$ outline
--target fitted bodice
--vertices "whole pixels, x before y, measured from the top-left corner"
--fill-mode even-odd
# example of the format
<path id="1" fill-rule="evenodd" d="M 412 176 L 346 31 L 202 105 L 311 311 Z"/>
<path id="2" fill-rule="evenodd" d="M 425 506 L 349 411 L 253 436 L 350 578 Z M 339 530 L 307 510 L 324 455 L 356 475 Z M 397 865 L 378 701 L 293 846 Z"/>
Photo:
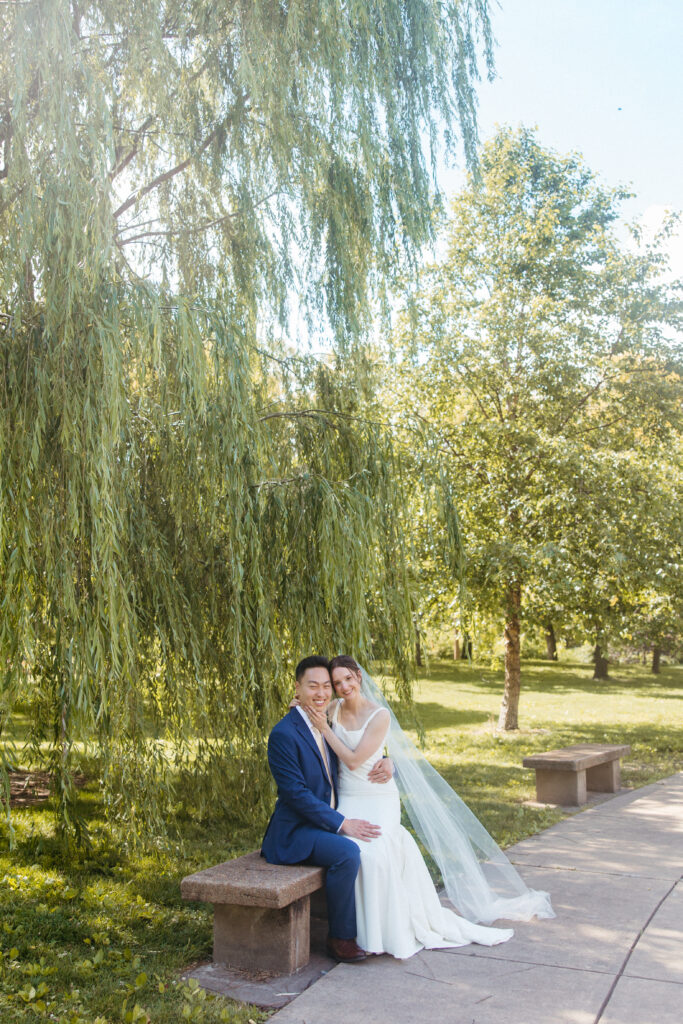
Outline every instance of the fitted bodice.
<path id="1" fill-rule="evenodd" d="M 377 784 L 368 782 L 368 775 L 374 764 L 381 758 L 389 725 L 378 746 L 366 759 L 362 764 L 353 770 L 349 768 L 339 759 L 339 785 L 340 791 L 354 788 L 372 786 L 377 793 Z M 334 732 L 350 750 L 355 750 L 360 742 L 369 723 L 382 708 L 378 708 L 372 712 L 360 728 L 351 730 L 346 728 L 339 720 L 340 701 L 335 707 L 331 725 Z"/>

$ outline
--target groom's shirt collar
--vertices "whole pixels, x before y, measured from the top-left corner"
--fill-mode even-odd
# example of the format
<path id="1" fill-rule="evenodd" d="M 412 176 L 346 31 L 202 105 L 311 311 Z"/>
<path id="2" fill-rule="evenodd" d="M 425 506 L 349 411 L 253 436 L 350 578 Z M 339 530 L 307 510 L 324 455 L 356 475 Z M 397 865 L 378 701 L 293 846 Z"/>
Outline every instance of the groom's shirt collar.
<path id="1" fill-rule="evenodd" d="M 314 735 L 313 731 L 313 727 L 310 719 L 304 709 L 301 705 L 296 705 L 296 709 L 300 714 L 306 724 L 312 735 Z"/>

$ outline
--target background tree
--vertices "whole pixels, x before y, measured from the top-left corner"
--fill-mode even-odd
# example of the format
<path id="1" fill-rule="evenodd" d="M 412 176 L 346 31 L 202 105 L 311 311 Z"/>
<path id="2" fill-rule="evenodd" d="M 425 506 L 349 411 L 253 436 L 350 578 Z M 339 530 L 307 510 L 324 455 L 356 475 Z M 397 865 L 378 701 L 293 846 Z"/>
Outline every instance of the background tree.
<path id="1" fill-rule="evenodd" d="M 28 711 L 34 756 L 53 764 L 62 823 L 74 826 L 71 781 L 74 758 L 83 746 L 97 754 L 111 821 L 158 826 L 176 805 L 178 773 L 192 779 L 195 808 L 222 806 L 235 779 L 248 791 L 263 766 L 263 736 L 282 707 L 292 662 L 301 650 L 351 648 L 364 657 L 371 648 L 367 595 L 386 622 L 390 652 L 404 671 L 412 630 L 410 602 L 402 579 L 399 504 L 387 439 L 367 415 L 366 372 L 356 343 L 367 316 L 369 293 L 401 251 L 411 251 L 431 233 L 430 157 L 423 140 L 438 146 L 437 120 L 451 141 L 460 131 L 470 157 L 476 144 L 474 87 L 479 49 L 491 54 L 486 2 L 363 0 L 353 5 L 267 0 L 157 0 L 131 4 L 122 0 L 30 0 L 0 6 L 0 250 L 0 658 L 3 668 L 0 727 L 11 740 L 19 706 Z M 310 365 L 280 350 L 274 339 L 285 332 L 288 296 L 295 292 L 312 325 L 326 320 L 345 359 Z M 19 750 L 2 764 L 4 779 Z"/>
<path id="2" fill-rule="evenodd" d="M 659 281 L 665 258 L 657 245 L 634 254 L 619 243 L 613 230 L 622 193 L 602 187 L 576 156 L 562 157 L 542 147 L 532 131 L 503 129 L 483 150 L 480 179 L 473 178 L 455 199 L 445 234 L 445 256 L 427 272 L 404 316 L 397 335 L 400 352 L 398 392 L 408 395 L 407 378 L 414 382 L 415 400 L 402 402 L 408 420 L 418 419 L 437 444 L 458 494 L 468 549 L 468 579 L 476 604 L 504 621 L 505 685 L 498 726 L 517 729 L 520 686 L 520 637 L 525 589 L 541 575 L 549 545 L 561 545 L 569 503 L 576 524 L 581 522 L 582 466 L 610 458 L 630 444 L 644 446 L 668 435 L 677 418 L 680 401 L 679 363 L 665 330 L 677 327 L 680 305 Z M 606 492 L 601 508 L 606 525 L 620 515 L 618 504 Z M 574 537 L 577 561 L 603 557 L 584 548 L 580 524 Z"/>
<path id="3" fill-rule="evenodd" d="M 667 624 L 672 631 L 680 631 L 681 620 L 674 626 L 670 591 L 680 559 L 681 514 L 675 497 L 679 474 L 654 454 L 652 442 L 647 443 L 649 451 L 608 449 L 604 432 L 597 450 L 590 451 L 566 481 L 566 488 L 554 495 L 559 516 L 553 539 L 540 549 L 541 562 L 527 588 L 527 617 L 541 623 L 549 608 L 556 610 L 556 619 L 574 638 L 588 641 L 593 646 L 594 678 L 603 679 L 608 676 L 608 645 L 630 646 L 637 635 L 643 643 L 646 634 L 665 625 L 658 621 L 656 610 L 668 608 Z"/>
<path id="4" fill-rule="evenodd" d="M 683 436 L 678 432 L 672 444 L 651 468 L 656 482 L 648 497 L 650 547 L 655 549 L 657 557 L 649 564 L 645 582 L 639 594 L 638 614 L 631 623 L 631 634 L 634 644 L 650 649 L 652 674 L 659 674 L 662 653 L 680 660 L 683 653 L 683 513 L 680 496 L 683 485 Z"/>

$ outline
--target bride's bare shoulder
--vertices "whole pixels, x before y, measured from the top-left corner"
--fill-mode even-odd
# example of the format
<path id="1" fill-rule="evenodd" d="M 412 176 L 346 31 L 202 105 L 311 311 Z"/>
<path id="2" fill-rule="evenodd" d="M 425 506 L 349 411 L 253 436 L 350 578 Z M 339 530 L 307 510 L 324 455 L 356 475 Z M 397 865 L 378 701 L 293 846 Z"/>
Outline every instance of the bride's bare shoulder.
<path id="1" fill-rule="evenodd" d="M 366 719 L 367 722 L 371 718 L 380 720 L 389 717 L 389 710 L 386 708 L 373 702 L 368 702 L 368 708 L 369 714 Z"/>

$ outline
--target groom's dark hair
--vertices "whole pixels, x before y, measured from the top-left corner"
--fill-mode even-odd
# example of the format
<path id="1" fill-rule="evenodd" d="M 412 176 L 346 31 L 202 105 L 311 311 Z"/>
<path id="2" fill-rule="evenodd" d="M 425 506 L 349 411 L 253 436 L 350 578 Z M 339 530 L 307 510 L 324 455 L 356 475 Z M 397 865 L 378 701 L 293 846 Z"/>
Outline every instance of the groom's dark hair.
<path id="1" fill-rule="evenodd" d="M 311 668 L 322 667 L 326 668 L 329 673 L 329 660 L 322 656 L 313 655 L 305 658 L 300 661 L 296 667 L 295 672 L 296 681 L 300 682 L 307 670 Z"/>

